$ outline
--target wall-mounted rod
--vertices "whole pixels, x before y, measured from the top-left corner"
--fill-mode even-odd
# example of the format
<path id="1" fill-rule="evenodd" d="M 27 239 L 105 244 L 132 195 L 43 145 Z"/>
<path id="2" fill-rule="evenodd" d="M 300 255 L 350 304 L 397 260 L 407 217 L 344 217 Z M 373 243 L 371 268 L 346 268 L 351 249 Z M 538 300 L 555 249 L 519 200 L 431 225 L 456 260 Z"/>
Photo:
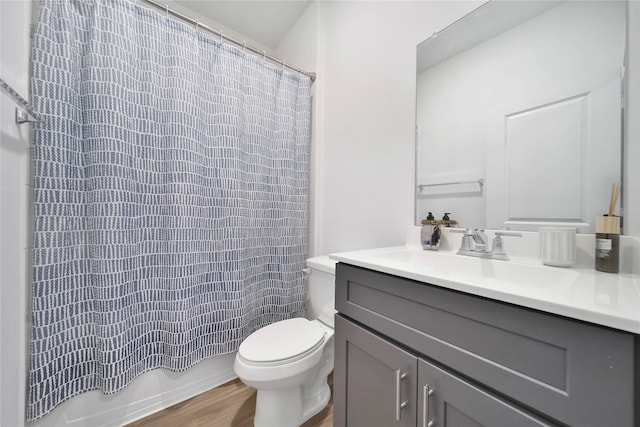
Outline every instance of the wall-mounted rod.
<path id="1" fill-rule="evenodd" d="M 424 188 L 428 187 L 443 186 L 451 185 L 470 184 L 478 184 L 481 188 L 484 184 L 484 179 L 480 178 L 482 179 L 464 181 L 448 182 L 441 183 L 427 184 L 421 184 L 417 186 L 421 190 Z"/>
<path id="2" fill-rule="evenodd" d="M 8 94 L 12 97 L 12 99 L 21 107 L 16 107 L 15 119 L 16 123 L 21 124 L 26 123 L 39 122 L 43 121 L 39 117 L 37 113 L 34 112 L 32 107 L 26 99 L 21 96 L 18 92 L 2 79 L 0 77 L 0 87 Z"/>
<path id="3" fill-rule="evenodd" d="M 149 4 L 166 13 L 174 16 L 183 21 L 195 26 L 196 28 L 205 30 L 251 52 L 289 69 L 304 75 L 308 75 L 312 83 L 316 78 L 316 73 L 306 71 L 286 63 L 285 61 L 272 56 L 266 53 L 265 51 L 249 45 L 244 41 L 239 40 L 229 36 L 221 31 L 210 27 L 198 21 L 157 2 L 153 0 L 140 0 L 143 2 Z"/>

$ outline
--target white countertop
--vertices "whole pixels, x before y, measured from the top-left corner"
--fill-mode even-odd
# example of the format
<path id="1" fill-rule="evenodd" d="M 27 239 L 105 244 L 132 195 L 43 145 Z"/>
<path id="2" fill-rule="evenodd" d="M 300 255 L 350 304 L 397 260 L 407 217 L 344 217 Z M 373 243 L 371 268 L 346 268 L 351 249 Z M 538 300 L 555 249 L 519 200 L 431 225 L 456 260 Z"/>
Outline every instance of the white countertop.
<path id="1" fill-rule="evenodd" d="M 640 285 L 634 275 L 605 273 L 585 268 L 562 268 L 545 266 L 525 259 L 520 260 L 498 261 L 460 256 L 452 252 L 434 251 L 424 251 L 420 248 L 411 245 L 330 254 L 330 259 L 446 288 L 592 323 L 634 333 L 640 334 Z"/>

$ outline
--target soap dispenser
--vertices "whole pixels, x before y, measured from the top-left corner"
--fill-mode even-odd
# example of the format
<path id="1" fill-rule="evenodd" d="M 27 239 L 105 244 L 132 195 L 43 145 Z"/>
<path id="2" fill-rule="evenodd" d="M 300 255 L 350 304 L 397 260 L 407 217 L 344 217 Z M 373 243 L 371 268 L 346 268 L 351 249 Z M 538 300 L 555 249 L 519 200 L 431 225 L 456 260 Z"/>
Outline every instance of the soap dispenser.
<path id="1" fill-rule="evenodd" d="M 422 221 L 421 236 L 421 244 L 423 249 L 428 250 L 436 250 L 439 248 L 440 240 L 440 230 L 438 222 L 433 216 L 432 212 L 428 212 L 427 218 Z"/>

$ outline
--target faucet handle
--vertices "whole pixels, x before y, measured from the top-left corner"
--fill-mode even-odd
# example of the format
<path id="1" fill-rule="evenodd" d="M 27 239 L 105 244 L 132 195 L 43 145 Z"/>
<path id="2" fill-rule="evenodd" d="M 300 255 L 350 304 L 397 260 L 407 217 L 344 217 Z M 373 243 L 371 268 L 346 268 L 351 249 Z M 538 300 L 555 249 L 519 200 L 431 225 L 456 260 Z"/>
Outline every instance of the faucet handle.
<path id="1" fill-rule="evenodd" d="M 522 237 L 522 234 L 518 232 L 500 230 L 495 232 L 495 236 L 493 242 L 492 249 L 491 253 L 498 255 L 506 255 L 503 248 L 503 243 L 502 236 Z"/>
<path id="2" fill-rule="evenodd" d="M 522 237 L 522 233 L 514 231 L 504 230 L 499 230 L 495 231 L 495 237 L 505 236 Z"/>
<path id="3" fill-rule="evenodd" d="M 496 233 L 496 235 L 494 238 L 492 246 L 492 251 L 490 251 L 494 254 L 506 255 L 503 248 L 503 241 L 501 235 Z"/>
<path id="4" fill-rule="evenodd" d="M 480 239 L 482 240 L 482 243 L 486 244 L 488 241 L 488 239 L 484 231 L 486 231 L 483 229 L 475 229 L 473 233 Z"/>
<path id="5" fill-rule="evenodd" d="M 454 233 L 462 233 L 466 234 L 471 232 L 472 229 L 470 228 L 455 228 L 451 227 L 453 228 L 449 228 L 449 232 Z"/>
<path id="6" fill-rule="evenodd" d="M 450 231 L 452 233 L 456 233 L 463 234 L 461 242 L 460 251 L 469 251 L 473 249 L 472 237 L 474 234 L 473 229 L 469 228 L 451 228 Z"/>
<path id="7" fill-rule="evenodd" d="M 479 232 L 483 232 L 485 230 L 481 229 L 476 229 L 468 227 L 466 228 L 451 228 L 450 231 L 452 233 L 461 233 L 465 235 L 470 237 L 477 236 L 478 231 Z"/>

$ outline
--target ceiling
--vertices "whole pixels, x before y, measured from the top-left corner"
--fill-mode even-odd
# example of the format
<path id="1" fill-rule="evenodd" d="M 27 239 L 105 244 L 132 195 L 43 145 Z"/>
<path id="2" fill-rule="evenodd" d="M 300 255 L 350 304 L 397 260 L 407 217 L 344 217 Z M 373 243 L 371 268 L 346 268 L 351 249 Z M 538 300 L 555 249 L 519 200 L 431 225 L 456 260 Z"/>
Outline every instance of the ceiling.
<path id="1" fill-rule="evenodd" d="M 311 2 L 310 0 L 184 0 L 176 0 L 175 2 L 222 25 L 272 49 L 276 48 L 280 42 Z"/>

